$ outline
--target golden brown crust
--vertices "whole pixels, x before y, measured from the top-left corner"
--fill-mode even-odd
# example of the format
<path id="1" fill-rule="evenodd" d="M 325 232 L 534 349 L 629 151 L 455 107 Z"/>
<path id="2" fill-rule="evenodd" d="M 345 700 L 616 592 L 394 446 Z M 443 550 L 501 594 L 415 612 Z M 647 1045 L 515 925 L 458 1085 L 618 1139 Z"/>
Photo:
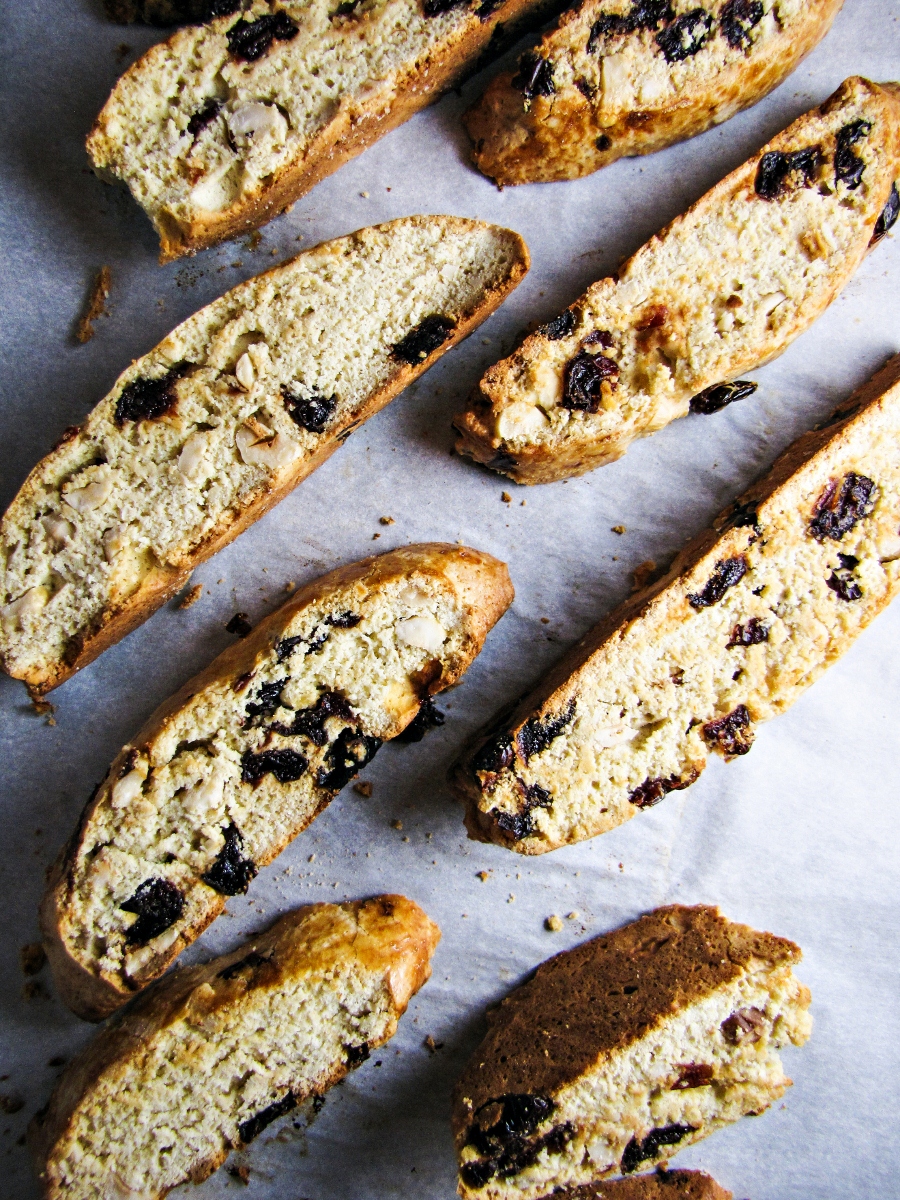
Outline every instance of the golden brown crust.
<path id="1" fill-rule="evenodd" d="M 431 976 L 430 961 L 440 937 L 440 930 L 414 902 L 400 895 L 388 895 L 336 905 L 314 904 L 288 913 L 262 934 L 232 952 L 205 964 L 174 972 L 158 982 L 113 1022 L 65 1069 L 45 1110 L 36 1116 L 28 1132 L 31 1148 L 48 1200 L 64 1194 L 54 1177 L 54 1150 L 70 1126 L 79 1105 L 103 1075 L 125 1061 L 141 1059 L 152 1036 L 191 1013 L 200 1017 L 239 1001 L 252 989 L 263 987 L 275 990 L 293 975 L 314 971 L 326 972 L 333 966 L 351 959 L 362 968 L 385 977 L 397 1020 L 405 1011 L 410 999 Z M 216 1157 L 198 1165 L 192 1176 L 197 1183 L 223 1163 L 230 1149 L 226 1145 Z M 223 979 L 224 970 L 254 955 L 249 968 Z M 347 1064 L 339 1064 L 318 1095 L 347 1074 Z"/>
<path id="2" fill-rule="evenodd" d="M 621 928 L 555 956 L 538 967 L 535 975 L 488 1013 L 489 1030 L 454 1088 L 453 1129 L 459 1145 L 464 1141 L 474 1111 L 498 1096 L 522 1094 L 552 1095 L 618 1051 L 632 1044 L 675 1014 L 738 978 L 757 960 L 774 965 L 796 963 L 801 957 L 800 949 L 789 940 L 726 920 L 715 907 L 671 905 L 658 909 Z"/>
<path id="3" fill-rule="evenodd" d="M 513 589 L 506 566 L 486 553 L 452 544 L 428 543 L 408 546 L 347 565 L 305 585 L 242 640 L 231 646 L 158 708 L 112 763 L 106 780 L 117 779 L 134 747 L 144 748 L 150 754 L 154 745 L 165 739 L 171 721 L 188 701 L 209 685 L 244 676 L 271 653 L 272 646 L 299 612 L 357 584 L 371 592 L 414 571 L 448 579 L 463 603 L 466 640 L 450 672 L 429 679 L 423 690 L 430 696 L 456 684 L 483 645 L 486 635 L 513 600 Z M 71 954 L 66 937 L 75 870 L 88 824 L 103 798 L 99 789 L 85 807 L 76 830 L 51 869 L 40 911 L 42 935 L 57 989 L 68 1006 L 85 1020 L 102 1020 L 132 997 L 137 989 L 154 980 L 222 912 L 226 899 L 217 895 L 201 921 L 186 927 L 167 952 L 155 958 L 146 975 L 128 985 L 122 978 L 90 972 Z M 287 832 L 256 865 L 263 866 L 274 859 L 329 803 L 331 796 L 326 792 L 318 809 Z M 413 710 L 398 722 L 397 734 L 415 716 Z"/>
<path id="4" fill-rule="evenodd" d="M 721 1186 L 711 1176 L 699 1171 L 685 1170 L 659 1171 L 650 1174 L 608 1181 L 601 1181 L 576 1188 L 553 1191 L 553 1200 L 733 1200 L 732 1193 Z"/>
<path id="5" fill-rule="evenodd" d="M 795 69 L 829 29 L 844 0 L 815 0 L 805 5 L 799 19 L 767 41 L 757 52 L 738 53 L 719 71 L 659 102 L 636 106 L 609 124 L 603 118 L 598 99 L 586 97 L 576 86 L 565 86 L 561 95 L 535 96 L 526 109 L 521 91 L 512 85 L 515 71 L 496 76 L 482 97 L 465 115 L 464 122 L 474 145 L 472 160 L 477 168 L 501 186 L 580 178 L 626 156 L 644 155 L 698 134 L 758 102 Z M 584 9 L 562 15 L 557 28 L 544 35 L 539 50 L 541 57 L 552 60 L 555 52 L 569 48 L 568 26 L 589 24 L 605 5 L 593 4 L 588 15 Z"/>

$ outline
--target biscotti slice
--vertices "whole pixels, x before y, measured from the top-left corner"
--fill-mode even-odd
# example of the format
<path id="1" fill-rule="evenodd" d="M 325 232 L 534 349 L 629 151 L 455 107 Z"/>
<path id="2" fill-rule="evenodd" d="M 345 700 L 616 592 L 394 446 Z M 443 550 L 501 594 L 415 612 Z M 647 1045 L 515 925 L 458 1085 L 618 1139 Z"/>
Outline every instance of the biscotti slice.
<path id="1" fill-rule="evenodd" d="M 399 125 L 474 68 L 481 54 L 514 26 L 541 10 L 548 0 L 320 0 L 253 0 L 246 4 L 224 1 L 228 12 L 203 25 L 182 29 L 143 55 L 119 80 L 88 138 L 87 149 L 99 174 L 124 183 L 150 218 L 160 236 L 162 262 L 199 250 L 265 223 L 386 132 Z"/>
<path id="2" fill-rule="evenodd" d="M 801 953 L 792 941 L 725 920 L 714 906 L 659 908 L 635 922 L 554 957 L 488 1015 L 489 1031 L 455 1087 L 452 1122 L 459 1160 L 459 1193 L 468 1200 L 533 1200 L 622 1172 L 626 1175 L 671 1157 L 677 1150 L 746 1115 L 762 1113 L 791 1085 L 776 1051 L 786 1044 L 802 1045 L 810 1035 L 809 992 L 791 972 Z M 655 1198 L 686 1194 L 674 1188 L 648 1194 Z M 577 1197 L 607 1196 L 606 1189 L 573 1193 Z M 649 1193 L 622 1188 L 623 1200 Z"/>
<path id="3" fill-rule="evenodd" d="M 0 663 L 38 695 L 54 688 L 141 622 L 184 585 L 194 568 L 259 518 L 339 447 L 349 434 L 488 316 L 521 280 L 528 266 L 527 249 L 518 234 L 481 222 L 445 216 L 415 216 L 395 221 L 328 242 L 265 274 L 240 285 L 178 326 L 162 343 L 126 370 L 80 428 L 69 430 L 58 447 L 31 472 L 0 525 Z"/>
<path id="4" fill-rule="evenodd" d="M 624 156 L 646 154 L 697 134 L 757 102 L 786 77 L 826 33 L 844 0 L 720 0 L 699 8 L 693 0 L 593 0 L 563 14 L 556 28 L 546 34 L 537 48 L 520 57 L 517 70 L 497 75 L 479 102 L 466 114 L 465 123 L 474 144 L 473 163 L 501 186 L 580 178 Z"/>
<path id="5" fill-rule="evenodd" d="M 787 709 L 848 647 L 900 589 L 900 356 L 896 356 L 821 427 L 799 438 L 752 487 L 679 555 L 665 577 L 614 611 L 588 634 L 515 711 L 480 737 L 452 770 L 452 783 L 466 798 L 469 835 L 533 855 L 607 831 L 697 779 L 711 750 L 729 759 L 751 750 L 755 725 Z"/>
<path id="6" fill-rule="evenodd" d="M 42 932 L 56 982 L 65 1002 L 85 1019 L 100 1019 L 154 979 L 222 910 L 228 896 L 245 891 L 253 877 L 314 819 L 387 740 L 403 732 L 434 694 L 457 682 L 481 648 L 488 632 L 512 601 L 513 591 L 505 566 L 491 556 L 460 546 L 424 543 L 344 567 L 308 585 L 165 703 L 121 752 L 87 806 L 73 836 L 52 871 L 41 909 Z"/>
<path id="7" fill-rule="evenodd" d="M 829 306 L 868 251 L 896 219 L 900 208 L 900 86 L 850 78 L 821 106 L 800 118 L 643 247 L 613 277 L 600 280 L 562 314 L 530 336 L 514 354 L 487 370 L 466 411 L 456 417 L 457 450 L 523 483 L 541 483 L 576 476 L 620 457 L 634 438 L 654 432 L 690 410 L 708 414 L 755 388 L 741 380 L 737 388 L 728 382 L 778 355 Z"/>
<path id="8" fill-rule="evenodd" d="M 127 1197 L 155 1200 L 185 1181 L 201 1182 L 223 1162 L 231 1149 L 248 1144 L 273 1121 L 307 1099 L 321 1095 L 392 1036 L 409 1001 L 430 976 L 430 961 L 441 932 L 416 904 L 400 895 L 384 895 L 363 902 L 312 905 L 287 914 L 265 933 L 227 956 L 169 975 L 102 1033 L 62 1074 L 47 1110 L 35 1120 L 31 1136 L 46 1200 L 116 1200 Z"/>
<path id="9" fill-rule="evenodd" d="M 571 1188 L 556 1189 L 552 1194 L 553 1200 L 733 1200 L 732 1193 L 721 1186 L 710 1176 L 701 1171 L 685 1170 L 665 1170 L 661 1168 L 656 1173 L 602 1181 Z"/>

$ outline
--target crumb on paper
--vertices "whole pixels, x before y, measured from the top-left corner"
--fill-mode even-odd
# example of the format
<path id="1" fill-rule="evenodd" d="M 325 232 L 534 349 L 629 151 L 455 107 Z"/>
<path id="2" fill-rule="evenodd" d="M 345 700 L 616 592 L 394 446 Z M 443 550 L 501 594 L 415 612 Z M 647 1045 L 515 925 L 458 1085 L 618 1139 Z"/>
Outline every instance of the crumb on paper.
<path id="1" fill-rule="evenodd" d="M 556 914 L 552 914 L 546 918 L 544 923 L 546 930 L 553 932 L 560 932 L 563 928 L 563 920 Z"/>
<path id="2" fill-rule="evenodd" d="M 369 192 L 367 191 L 362 191 L 359 193 L 361 198 L 369 199 Z"/>
<path id="3" fill-rule="evenodd" d="M 256 250 L 262 241 L 262 233 L 258 230 L 253 230 L 244 243 L 244 248 L 250 251 Z"/>
<path id="4" fill-rule="evenodd" d="M 19 951 L 21 968 L 24 974 L 28 977 L 38 974 L 46 963 L 46 954 L 40 941 L 23 945 Z"/>
<path id="5" fill-rule="evenodd" d="M 391 823 L 391 827 L 397 830 L 403 830 L 403 825 L 402 820 L 398 819 L 394 819 Z"/>
<path id="6" fill-rule="evenodd" d="M 314 862 L 314 861 L 316 857 L 315 853 L 311 853 L 308 857 L 307 861 L 310 863 Z"/>
<path id="7" fill-rule="evenodd" d="M 423 1046 L 432 1054 L 443 1048 L 444 1044 L 443 1042 L 436 1042 L 432 1036 L 427 1034 L 423 1041 Z"/>
<path id="8" fill-rule="evenodd" d="M 573 910 L 566 914 L 567 920 L 576 920 L 580 918 L 580 914 L 577 910 Z"/>
<path id="9" fill-rule="evenodd" d="M 385 526 L 391 525 L 395 523 L 394 518 L 390 516 L 381 516 L 379 519 L 379 523 Z"/>
<path id="10" fill-rule="evenodd" d="M 248 614 L 244 612 L 237 612 L 232 617 L 224 626 L 227 632 L 231 633 L 243 638 L 249 635 L 252 631 L 252 625 L 249 620 Z"/>
<path id="11" fill-rule="evenodd" d="M 36 715 L 47 715 L 51 716 L 55 711 L 55 706 L 51 703 L 39 697 L 31 697 L 31 704 Z"/>
<path id="12" fill-rule="evenodd" d="M 655 574 L 657 568 L 654 560 L 648 559 L 637 566 L 633 572 L 633 591 L 639 591 L 649 583 Z"/>
<path id="13" fill-rule="evenodd" d="M 486 882 L 490 877 L 491 872 L 488 870 L 482 870 L 476 873 L 477 877 L 483 882 Z"/>
<path id="14" fill-rule="evenodd" d="M 541 617 L 540 620 L 541 624 L 545 624 L 545 625 L 550 623 L 550 619 L 546 617 Z"/>
<path id="15" fill-rule="evenodd" d="M 291 592 L 296 589 L 296 583 L 292 580 L 286 583 L 284 588 L 285 592 Z"/>
<path id="16" fill-rule="evenodd" d="M 203 588 L 203 584 L 197 584 L 184 592 L 178 602 L 178 609 L 185 610 L 193 606 L 202 597 Z"/>
<path id="17" fill-rule="evenodd" d="M 501 494 L 501 501 L 505 503 L 510 503 L 512 498 L 508 492 L 504 491 Z"/>
<path id="18" fill-rule="evenodd" d="M 226 1168 L 228 1174 L 234 1178 L 239 1179 L 245 1186 L 249 1185 L 250 1177 L 250 1170 L 249 1166 L 243 1163 L 235 1163 Z"/>
<path id="19" fill-rule="evenodd" d="M 84 310 L 77 324 L 75 336 L 79 343 L 84 344 L 91 340 L 95 333 L 93 322 L 102 315 L 107 315 L 106 303 L 111 287 L 111 272 L 109 266 L 104 265 L 100 269 L 94 280 L 88 295 Z"/>
<path id="20" fill-rule="evenodd" d="M 369 781 L 359 781 L 353 785 L 353 790 L 359 795 L 365 798 L 370 798 L 373 793 L 373 784 Z"/>
<path id="21" fill-rule="evenodd" d="M 620 536 L 626 534 L 626 526 L 623 524 L 618 524 L 611 527 L 611 531 Z"/>
<path id="22" fill-rule="evenodd" d="M 372 540 L 376 540 L 380 538 L 381 534 L 377 532 L 373 534 L 373 536 Z"/>
<path id="23" fill-rule="evenodd" d="M 522 500 L 520 503 L 520 506 L 524 507 L 527 505 L 527 501 L 526 500 Z"/>
<path id="24" fill-rule="evenodd" d="M 514 903 L 516 898 L 514 893 L 510 893 L 507 900 L 507 903 Z"/>

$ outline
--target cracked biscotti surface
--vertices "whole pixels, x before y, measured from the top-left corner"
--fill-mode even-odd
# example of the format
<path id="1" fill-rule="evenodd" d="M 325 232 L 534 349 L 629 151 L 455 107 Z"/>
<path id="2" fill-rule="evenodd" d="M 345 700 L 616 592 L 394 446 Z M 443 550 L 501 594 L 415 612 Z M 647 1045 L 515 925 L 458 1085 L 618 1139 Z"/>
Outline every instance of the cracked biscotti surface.
<path id="1" fill-rule="evenodd" d="M 542 483 L 581 474 L 620 457 L 634 438 L 647 435 L 690 411 L 712 413 L 748 390 L 723 386 L 778 355 L 828 307 L 865 255 L 895 221 L 900 210 L 900 84 L 877 85 L 856 76 L 845 81 L 823 105 L 801 117 L 645 245 L 612 277 L 600 280 L 562 314 L 529 337 L 516 352 L 486 371 L 466 410 L 455 418 L 458 451 L 523 483 Z"/>
<path id="2" fill-rule="evenodd" d="M 605 1181 L 554 1191 L 552 1200 L 733 1200 L 732 1193 L 723 1188 L 711 1177 L 703 1172 L 690 1170 L 660 1170 L 655 1173 Z"/>
<path id="3" fill-rule="evenodd" d="M 205 24 L 182 29 L 143 55 L 120 79 L 99 116 L 86 144 L 96 169 L 103 176 L 123 182 L 153 222 L 161 240 L 161 261 L 169 261 L 263 224 L 383 134 L 402 123 L 473 68 L 482 52 L 504 40 L 514 26 L 543 9 L 547 0 L 476 0 L 460 5 L 451 0 L 286 0 L 228 4 L 231 11 Z"/>
<path id="4" fill-rule="evenodd" d="M 584 176 L 624 156 L 646 154 L 696 134 L 754 104 L 786 77 L 827 32 L 843 0 L 717 0 L 702 7 L 690 0 L 592 0 L 564 13 L 555 29 L 545 35 L 537 48 L 521 57 L 517 70 L 498 75 L 464 120 L 475 145 L 472 159 L 478 168 L 501 185 L 571 179 Z"/>
<path id="5" fill-rule="evenodd" d="M 130 631 L 184 585 L 193 568 L 252 524 L 339 447 L 350 433 L 489 315 L 523 277 L 528 265 L 527 249 L 518 234 L 481 222 L 445 216 L 414 216 L 363 230 L 308 250 L 291 261 L 239 286 L 183 322 L 160 345 L 128 368 L 79 429 L 68 430 L 60 444 L 31 472 L 4 517 L 0 529 L 0 659 L 4 669 L 39 695 L 56 686 Z"/>
<path id="6" fill-rule="evenodd" d="M 457 682 L 481 648 L 489 630 L 511 603 L 513 592 L 505 566 L 487 554 L 459 546 L 424 543 L 347 566 L 311 583 L 164 704 L 118 756 L 87 806 L 76 831 L 53 868 L 41 909 L 41 926 L 55 981 L 64 1001 L 83 1018 L 100 1020 L 161 974 L 220 912 L 229 896 L 245 891 L 256 873 L 305 828 L 387 740 L 401 734 L 434 694 Z"/>
<path id="7" fill-rule="evenodd" d="M 659 908 L 635 922 L 550 959 L 525 983 L 488 1014 L 489 1030 L 455 1087 L 452 1122 L 459 1160 L 459 1193 L 468 1200 L 536 1200 L 559 1188 L 577 1188 L 609 1175 L 645 1169 L 742 1116 L 762 1112 L 790 1086 L 776 1050 L 789 1043 L 802 1046 L 810 1034 L 809 993 L 790 969 L 802 956 L 793 942 L 728 921 L 713 906 Z M 711 1195 L 709 1191 L 648 1190 L 622 1186 L 621 1198 Z M 563 1194 L 586 1198 L 607 1196 L 603 1188 Z"/>
<path id="8" fill-rule="evenodd" d="M 265 933 L 228 955 L 168 976 L 112 1023 L 65 1069 L 46 1111 L 35 1119 L 31 1132 L 40 1176 L 47 1199 L 92 1200 L 132 1197 L 155 1200 L 182 1182 L 203 1180 L 224 1161 L 230 1149 L 250 1143 L 268 1124 L 312 1096 L 319 1096 L 393 1035 L 410 999 L 430 976 L 430 960 L 441 933 L 416 904 L 402 896 L 384 895 L 365 901 L 307 906 L 286 915 Z"/>
<path id="9" fill-rule="evenodd" d="M 501 716 L 464 754 L 451 771 L 451 782 L 466 799 L 469 836 L 499 843 L 524 854 L 537 854 L 605 832 L 696 780 L 712 750 L 730 759 L 751 750 L 755 725 L 786 710 L 848 647 L 900 589 L 900 356 L 895 357 L 820 428 L 800 437 L 754 485 L 678 556 L 666 576 L 613 612 L 590 633 L 510 715 Z"/>

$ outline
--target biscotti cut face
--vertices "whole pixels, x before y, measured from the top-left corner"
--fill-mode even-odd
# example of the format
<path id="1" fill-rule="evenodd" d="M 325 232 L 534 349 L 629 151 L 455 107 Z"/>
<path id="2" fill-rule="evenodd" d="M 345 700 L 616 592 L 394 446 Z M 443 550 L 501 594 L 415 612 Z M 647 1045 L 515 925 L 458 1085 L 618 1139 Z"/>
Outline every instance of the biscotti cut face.
<path id="1" fill-rule="evenodd" d="M 552 1200 L 733 1200 L 732 1193 L 723 1188 L 711 1177 L 703 1172 L 690 1170 L 666 1170 L 662 1168 L 655 1173 L 605 1181 L 554 1191 Z"/>
<path id="2" fill-rule="evenodd" d="M 728 382 L 778 355 L 828 307 L 865 255 L 896 219 L 900 208 L 900 86 L 850 78 L 819 108 L 800 118 L 643 247 L 612 277 L 597 282 L 565 312 L 528 338 L 515 353 L 486 371 L 466 411 L 456 417 L 457 450 L 523 483 L 542 483 L 578 475 L 619 458 L 634 438 L 650 434 L 690 411 L 710 413 L 755 387 L 730 387 Z"/>
<path id="3" fill-rule="evenodd" d="M 88 138 L 87 149 L 99 174 L 124 183 L 152 221 L 161 239 L 161 262 L 174 259 L 263 224 L 383 134 L 402 123 L 469 71 L 494 37 L 544 5 L 545 0 L 505 0 L 457 4 L 454 0 L 282 0 L 253 0 L 206 24 L 183 29 L 142 56 L 119 80 Z"/>
<path id="4" fill-rule="evenodd" d="M 802 956 L 793 942 L 725 920 L 713 906 L 661 908 L 633 923 L 552 958 L 488 1015 L 489 1031 L 455 1087 L 452 1122 L 459 1160 L 459 1193 L 468 1200 L 530 1200 L 620 1173 L 627 1175 L 671 1157 L 677 1150 L 746 1115 L 761 1113 L 791 1085 L 776 1051 L 786 1044 L 802 1045 L 810 1035 L 809 994 L 790 969 Z M 604 1189 L 575 1196 L 607 1196 Z"/>
<path id="5" fill-rule="evenodd" d="M 243 531 L 324 461 L 354 430 L 484 319 L 523 278 L 529 259 L 519 235 L 478 221 L 431 216 L 405 218 L 320 245 L 292 261 L 237 287 L 184 322 L 151 352 L 131 365 L 80 428 L 68 431 L 60 445 L 31 472 L 0 525 L 0 659 L 5 670 L 39 695 L 56 686 L 128 632 L 183 586 L 194 567 Z"/>
<path id="6" fill-rule="evenodd" d="M 688 787 L 705 767 L 710 750 L 730 759 L 751 750 L 755 725 L 784 711 L 848 648 L 859 633 L 894 598 L 900 584 L 900 358 L 895 357 L 821 428 L 804 435 L 783 454 L 771 470 L 682 552 L 664 578 L 617 609 L 579 643 L 538 688 L 472 746 L 452 770 L 452 783 L 466 797 L 469 835 L 533 855 L 603 833 L 662 800 L 668 792 Z"/>
<path id="7" fill-rule="evenodd" d="M 160 708 L 119 755 L 89 803 L 73 836 L 53 869 L 41 909 L 42 932 L 58 988 L 66 1003 L 85 1019 L 101 1019 L 150 982 L 221 912 L 228 896 L 245 891 L 260 867 L 273 860 L 371 759 L 383 742 L 403 732 L 430 696 L 457 682 L 480 650 L 488 631 L 511 603 L 513 592 L 505 566 L 486 554 L 458 546 L 425 543 L 345 567 L 309 585 Z"/>
<path id="8" fill-rule="evenodd" d="M 417 905 L 402 896 L 386 895 L 362 902 L 313 905 L 285 915 L 272 929 L 229 955 L 169 976 L 109 1027 L 64 1071 L 45 1114 L 35 1119 L 31 1136 L 46 1200 L 92 1200 L 131 1197 L 155 1200 L 185 1181 L 201 1182 L 223 1162 L 230 1149 L 248 1144 L 273 1121 L 307 1099 L 321 1095 L 393 1035 L 410 999 L 430 976 L 430 960 L 441 933 Z"/>
<path id="9" fill-rule="evenodd" d="M 579 178 L 625 156 L 649 153 L 699 133 L 757 102 L 783 80 L 827 32 L 843 0 L 718 0 L 700 7 L 692 0 L 595 0 L 565 13 L 537 47 L 520 58 L 517 70 L 498 75 L 464 120 L 474 143 L 473 162 L 501 186 Z"/>

